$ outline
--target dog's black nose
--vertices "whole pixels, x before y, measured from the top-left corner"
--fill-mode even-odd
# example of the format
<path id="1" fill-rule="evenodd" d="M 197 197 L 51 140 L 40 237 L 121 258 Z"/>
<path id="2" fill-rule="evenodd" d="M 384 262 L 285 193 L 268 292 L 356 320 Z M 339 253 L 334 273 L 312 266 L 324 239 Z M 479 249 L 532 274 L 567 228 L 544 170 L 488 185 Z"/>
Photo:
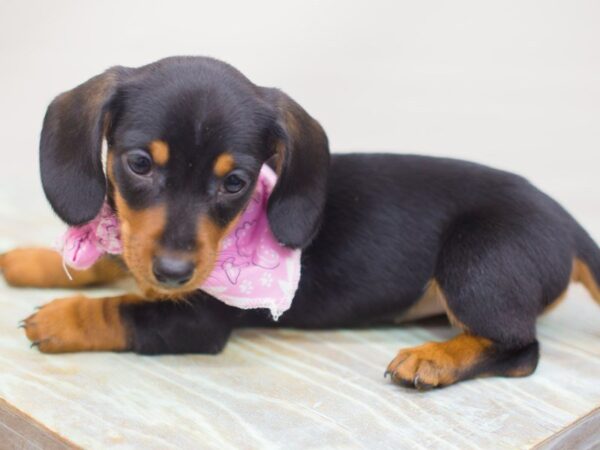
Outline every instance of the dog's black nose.
<path id="1" fill-rule="evenodd" d="M 182 285 L 189 281 L 192 277 L 195 267 L 194 263 L 190 260 L 167 256 L 156 256 L 153 261 L 153 272 L 157 281 L 163 285 L 173 287 Z"/>

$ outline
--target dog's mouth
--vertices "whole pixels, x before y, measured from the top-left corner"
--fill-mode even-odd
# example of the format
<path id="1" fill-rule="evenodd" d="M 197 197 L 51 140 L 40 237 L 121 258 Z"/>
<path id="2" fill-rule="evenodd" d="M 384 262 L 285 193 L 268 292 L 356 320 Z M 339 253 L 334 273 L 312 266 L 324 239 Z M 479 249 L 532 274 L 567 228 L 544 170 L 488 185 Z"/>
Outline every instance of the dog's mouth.
<path id="1" fill-rule="evenodd" d="M 189 279 L 179 275 L 174 277 L 164 278 L 164 276 L 154 274 L 143 277 L 135 277 L 140 288 L 151 298 L 168 299 L 174 300 L 182 298 L 199 289 L 203 282 L 207 277 L 206 270 L 195 268 Z"/>
<path id="2" fill-rule="evenodd" d="M 183 250 L 176 250 L 164 245 L 165 233 L 170 231 L 165 229 L 166 215 L 164 206 L 134 212 L 127 207 L 119 196 L 117 200 L 121 227 L 121 238 L 123 245 L 123 258 L 141 290 L 147 293 L 150 298 L 176 299 L 199 289 L 203 282 L 209 278 L 218 259 L 221 240 L 237 222 L 239 215 L 225 227 L 218 227 L 206 218 L 200 217 L 194 244 Z"/>
<path id="3" fill-rule="evenodd" d="M 165 287 L 164 285 L 156 283 L 149 283 L 142 288 L 146 296 L 152 299 L 165 300 L 163 299 L 174 300 L 184 299 L 184 298 L 189 297 L 189 294 L 199 289 L 199 285 L 186 285 L 179 287 Z"/>

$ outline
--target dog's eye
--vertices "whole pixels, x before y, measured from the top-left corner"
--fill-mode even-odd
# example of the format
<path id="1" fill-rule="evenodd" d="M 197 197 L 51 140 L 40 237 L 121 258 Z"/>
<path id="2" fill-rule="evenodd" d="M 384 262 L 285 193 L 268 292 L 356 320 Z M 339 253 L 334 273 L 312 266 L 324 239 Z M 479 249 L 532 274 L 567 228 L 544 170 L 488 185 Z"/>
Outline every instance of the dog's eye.
<path id="1" fill-rule="evenodd" d="M 149 174 L 152 169 L 153 164 L 152 160 L 148 154 L 142 150 L 135 150 L 128 153 L 126 160 L 127 164 L 131 171 L 138 175 L 145 175 Z"/>
<path id="2" fill-rule="evenodd" d="M 223 188 L 225 192 L 232 194 L 240 192 L 245 186 L 246 182 L 239 177 L 240 176 L 234 174 L 230 174 L 224 179 L 223 184 Z"/>

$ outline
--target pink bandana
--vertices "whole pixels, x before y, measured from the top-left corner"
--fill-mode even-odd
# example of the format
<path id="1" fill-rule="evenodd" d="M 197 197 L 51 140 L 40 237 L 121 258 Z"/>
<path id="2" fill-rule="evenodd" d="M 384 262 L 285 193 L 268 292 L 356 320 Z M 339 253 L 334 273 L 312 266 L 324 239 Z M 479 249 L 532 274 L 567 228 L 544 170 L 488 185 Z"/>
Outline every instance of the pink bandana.
<path id="1" fill-rule="evenodd" d="M 276 174 L 265 164 L 261 170 L 254 193 L 234 229 L 223 239 L 215 267 L 212 272 L 199 288 L 228 305 L 243 309 L 266 308 L 270 310 L 275 321 L 289 308 L 299 283 L 301 250 L 290 249 L 277 242 L 268 225 L 267 210 L 268 199 L 276 181 Z M 62 238 L 59 248 L 65 264 L 77 270 L 82 270 L 90 267 L 105 253 L 120 254 L 122 250 L 117 216 L 109 205 L 105 204 L 96 218 L 82 226 L 70 227 Z"/>

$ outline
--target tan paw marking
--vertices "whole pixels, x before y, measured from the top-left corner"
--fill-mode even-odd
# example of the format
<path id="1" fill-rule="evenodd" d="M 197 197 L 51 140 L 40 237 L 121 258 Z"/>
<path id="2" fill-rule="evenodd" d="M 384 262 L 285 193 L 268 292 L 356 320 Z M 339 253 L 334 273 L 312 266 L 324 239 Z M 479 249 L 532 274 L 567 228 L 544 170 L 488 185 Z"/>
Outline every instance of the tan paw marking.
<path id="1" fill-rule="evenodd" d="M 124 350 L 127 345 L 126 333 L 120 318 L 119 305 L 126 301 L 137 301 L 137 296 L 126 296 L 97 299 L 91 299 L 80 295 L 73 297 L 58 299 L 48 303 L 24 321 L 24 327 L 28 339 L 44 353 L 53 353 L 100 350 Z"/>
<path id="2" fill-rule="evenodd" d="M 460 380 L 462 376 L 480 360 L 484 352 L 492 344 L 488 339 L 462 334 L 446 342 L 436 343 L 432 342 L 413 348 L 401 350 L 388 366 L 386 374 L 390 374 L 393 381 L 403 385 L 423 390 L 450 385 Z"/>

